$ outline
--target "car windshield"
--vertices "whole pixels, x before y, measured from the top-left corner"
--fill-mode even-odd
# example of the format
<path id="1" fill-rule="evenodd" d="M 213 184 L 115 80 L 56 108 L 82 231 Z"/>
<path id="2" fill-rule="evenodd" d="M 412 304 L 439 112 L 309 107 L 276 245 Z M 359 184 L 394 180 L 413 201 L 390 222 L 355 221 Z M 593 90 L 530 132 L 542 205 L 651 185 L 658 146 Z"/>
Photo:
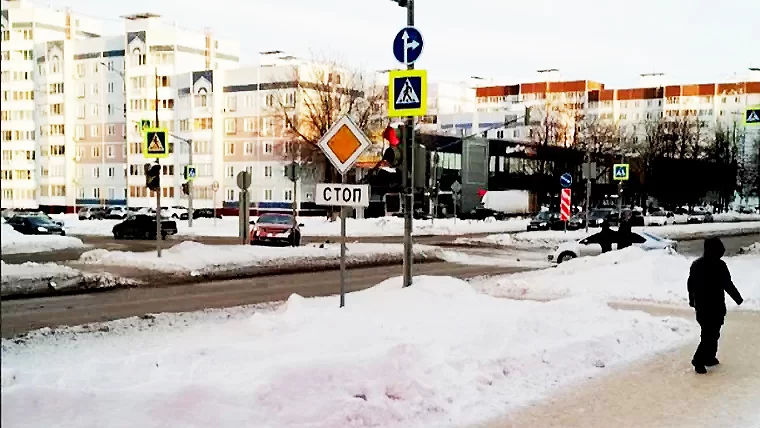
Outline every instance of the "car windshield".
<path id="1" fill-rule="evenodd" d="M 280 215 L 264 215 L 259 218 L 258 223 L 261 224 L 277 224 L 286 225 L 293 224 L 292 216 Z"/>
<path id="2" fill-rule="evenodd" d="M 610 214 L 611 214 L 611 210 L 594 210 L 590 213 L 590 217 L 597 219 L 604 218 Z"/>
<path id="3" fill-rule="evenodd" d="M 658 211 L 650 213 L 650 217 L 651 216 L 657 217 L 666 216 L 666 212 L 662 211 Z"/>
<path id="4" fill-rule="evenodd" d="M 56 226 L 55 224 L 51 222 L 48 218 L 39 216 L 28 216 L 27 218 L 30 222 L 32 224 L 36 226 Z"/>
<path id="5" fill-rule="evenodd" d="M 537 220 L 545 221 L 550 219 L 551 217 L 551 213 L 548 211 L 543 211 L 545 212 L 540 212 L 540 213 L 536 215 L 534 219 Z"/>

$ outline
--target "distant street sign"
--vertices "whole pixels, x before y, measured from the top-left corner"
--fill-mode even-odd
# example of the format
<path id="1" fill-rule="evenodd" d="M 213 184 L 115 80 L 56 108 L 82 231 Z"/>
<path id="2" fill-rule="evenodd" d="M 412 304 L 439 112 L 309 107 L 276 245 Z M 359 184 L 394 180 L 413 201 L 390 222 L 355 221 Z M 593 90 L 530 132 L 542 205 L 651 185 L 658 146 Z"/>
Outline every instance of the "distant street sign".
<path id="1" fill-rule="evenodd" d="M 345 115 L 333 125 L 317 144 L 336 169 L 343 175 L 352 168 L 354 164 L 359 157 L 371 144 L 370 140 L 366 136 L 351 119 L 349 116 Z"/>
<path id="2" fill-rule="evenodd" d="M 424 44 L 421 33 L 415 27 L 406 27 L 397 33 L 393 43 L 393 53 L 396 60 L 406 65 L 413 64 L 420 56 L 422 52 Z"/>
<path id="3" fill-rule="evenodd" d="M 389 96 L 388 109 L 388 115 L 391 117 L 414 116 L 424 116 L 427 112 L 427 70 L 398 70 L 389 72 L 388 98 Z"/>
<path id="4" fill-rule="evenodd" d="M 217 192 L 219 189 L 219 183 L 218 181 L 214 181 L 211 187 L 213 192 Z"/>
<path id="5" fill-rule="evenodd" d="M 613 180 L 624 181 L 629 179 L 629 164 L 613 164 Z"/>
<path id="6" fill-rule="evenodd" d="M 751 106 L 746 108 L 745 115 L 745 126 L 760 126 L 760 104 L 755 106 Z"/>
<path id="7" fill-rule="evenodd" d="M 594 162 L 585 162 L 582 166 L 582 174 L 583 178 L 587 180 L 596 178 L 597 170 L 596 163 Z"/>
<path id="8" fill-rule="evenodd" d="M 237 186 L 242 190 L 246 190 L 250 187 L 251 183 L 251 174 L 246 171 L 241 171 L 237 176 Z"/>
<path id="9" fill-rule="evenodd" d="M 561 192 L 560 215 L 560 221 L 569 221 L 571 214 L 571 188 L 563 188 Z"/>
<path id="10" fill-rule="evenodd" d="M 454 181 L 451 186 L 451 189 L 453 193 L 460 193 L 462 188 L 461 184 L 458 181 Z"/>
<path id="11" fill-rule="evenodd" d="M 318 183 L 316 186 L 316 204 L 324 206 L 341 206 L 364 207 L 368 207 L 370 199 L 370 185 L 335 184 L 329 183 Z"/>
<path id="12" fill-rule="evenodd" d="M 295 182 L 300 178 L 301 170 L 300 165 L 296 162 L 292 162 L 285 166 L 285 176 L 291 181 Z"/>
<path id="13" fill-rule="evenodd" d="M 568 188 L 572 186 L 572 175 L 568 173 L 564 173 L 560 178 L 560 183 L 563 188 Z"/>
<path id="14" fill-rule="evenodd" d="M 186 165 L 184 171 L 184 178 L 189 181 L 193 181 L 197 176 L 197 167 L 193 165 Z"/>
<path id="15" fill-rule="evenodd" d="M 169 156 L 168 130 L 164 128 L 144 128 L 143 153 L 144 158 L 165 158 Z"/>

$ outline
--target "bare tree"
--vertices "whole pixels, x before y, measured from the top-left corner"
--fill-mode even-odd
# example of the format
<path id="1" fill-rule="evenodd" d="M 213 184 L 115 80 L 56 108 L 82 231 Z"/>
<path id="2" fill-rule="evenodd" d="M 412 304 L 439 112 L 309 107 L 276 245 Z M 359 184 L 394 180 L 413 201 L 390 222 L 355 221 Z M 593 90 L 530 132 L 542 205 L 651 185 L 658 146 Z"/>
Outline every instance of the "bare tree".
<path id="1" fill-rule="evenodd" d="M 290 160 L 297 160 L 303 165 L 311 165 L 324 168 L 324 179 L 329 182 L 337 179 L 337 174 L 317 145 L 320 140 L 337 120 L 344 115 L 349 115 L 361 130 L 372 139 L 376 138 L 382 130 L 384 123 L 383 105 L 385 97 L 382 88 L 376 85 L 374 77 L 334 60 L 315 59 L 306 65 L 296 65 L 292 67 L 291 83 L 286 87 L 278 88 L 272 104 L 272 112 L 278 123 L 284 129 L 283 135 L 291 150 L 285 150 L 285 157 Z"/>

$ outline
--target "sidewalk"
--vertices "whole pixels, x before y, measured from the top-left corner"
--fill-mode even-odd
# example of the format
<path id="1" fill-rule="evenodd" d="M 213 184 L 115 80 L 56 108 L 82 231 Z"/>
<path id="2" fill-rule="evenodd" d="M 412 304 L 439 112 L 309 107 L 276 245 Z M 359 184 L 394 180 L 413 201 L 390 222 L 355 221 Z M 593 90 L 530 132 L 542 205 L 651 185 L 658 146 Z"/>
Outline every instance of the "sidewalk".
<path id="1" fill-rule="evenodd" d="M 570 386 L 544 400 L 514 411 L 506 417 L 476 426 L 479 428 L 698 428 L 760 428 L 760 321 L 760 313 L 736 312 L 728 315 L 722 334 L 719 356 L 722 365 L 710 370 L 707 375 L 696 375 L 689 362 L 697 343 L 690 344 L 659 356 L 652 360 L 612 369 L 609 375 Z M 693 316 L 691 312 L 665 308 L 625 305 L 624 309 L 641 309 L 658 316 Z"/>

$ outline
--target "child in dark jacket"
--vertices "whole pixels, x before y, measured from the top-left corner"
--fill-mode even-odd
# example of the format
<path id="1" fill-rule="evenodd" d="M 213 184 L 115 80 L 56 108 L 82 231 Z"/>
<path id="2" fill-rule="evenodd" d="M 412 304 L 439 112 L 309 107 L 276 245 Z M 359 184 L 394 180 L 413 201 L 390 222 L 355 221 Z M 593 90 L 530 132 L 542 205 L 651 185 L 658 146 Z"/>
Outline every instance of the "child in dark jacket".
<path id="1" fill-rule="evenodd" d="M 716 357 L 720 333 L 726 314 L 725 292 L 739 305 L 743 302 L 743 298 L 733 283 L 727 266 L 721 258 L 725 252 L 725 248 L 719 238 L 711 238 L 704 241 L 704 255 L 695 261 L 691 266 L 688 282 L 689 305 L 695 309 L 697 321 L 701 328 L 701 341 L 694 355 L 692 362 L 696 372 L 702 374 L 706 373 L 706 367 L 717 365 L 719 361 Z"/>

